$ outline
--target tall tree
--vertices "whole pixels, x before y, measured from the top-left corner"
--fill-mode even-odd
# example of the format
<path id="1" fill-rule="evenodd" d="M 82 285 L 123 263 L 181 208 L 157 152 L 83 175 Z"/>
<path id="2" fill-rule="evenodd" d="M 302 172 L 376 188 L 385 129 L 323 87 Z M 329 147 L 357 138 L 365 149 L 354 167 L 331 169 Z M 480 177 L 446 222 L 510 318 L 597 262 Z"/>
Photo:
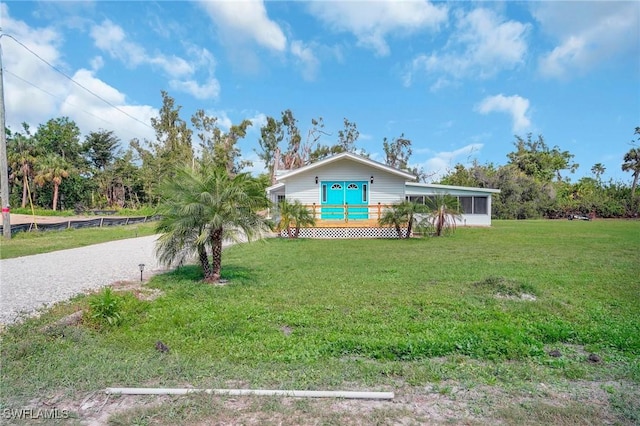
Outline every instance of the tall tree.
<path id="1" fill-rule="evenodd" d="M 343 129 L 338 131 L 338 139 L 336 143 L 332 145 L 322 144 L 316 144 L 314 149 L 310 151 L 310 162 L 315 162 L 330 156 L 345 152 L 356 152 L 356 148 L 355 143 L 358 139 L 360 134 L 355 123 L 345 118 L 343 120 Z M 316 123 L 312 121 L 317 135 L 330 135 L 323 130 L 324 124 L 321 120 L 320 127 L 316 127 Z M 362 150 L 360 155 L 367 155 Z"/>
<path id="2" fill-rule="evenodd" d="M 297 119 L 289 109 L 282 112 L 281 119 L 277 120 L 272 117 L 267 117 L 267 122 L 260 128 L 261 136 L 259 143 L 261 151 L 256 154 L 263 160 L 269 172 L 271 183 L 274 184 L 278 170 L 290 170 L 301 167 L 320 158 L 315 153 L 321 147 L 318 143 L 321 136 L 327 134 L 324 130 L 324 123 L 322 117 L 312 119 L 310 128 L 307 133 L 307 139 L 303 142 Z M 312 152 L 312 147 L 316 144 L 316 151 Z M 283 140 L 287 145 L 281 147 Z"/>
<path id="3" fill-rule="evenodd" d="M 517 135 L 514 144 L 516 151 L 507 154 L 511 164 L 524 173 L 537 179 L 542 182 L 551 182 L 555 176 L 558 181 L 562 180 L 561 171 L 568 170 L 572 173 L 580 166 L 572 161 L 574 155 L 566 151 L 561 151 L 557 145 L 550 149 L 546 144 L 541 134 L 536 141 L 532 139 L 532 134 L 528 133 L 526 140 Z"/>
<path id="4" fill-rule="evenodd" d="M 257 152 L 258 157 L 262 160 L 267 168 L 269 175 L 271 184 L 275 184 L 275 174 L 280 165 L 280 150 L 279 145 L 284 138 L 281 121 L 277 120 L 272 117 L 267 117 L 266 122 L 260 129 L 261 136 L 259 140 L 259 145 L 261 150 Z"/>
<path id="5" fill-rule="evenodd" d="M 172 176 L 176 168 L 186 165 L 191 165 L 193 160 L 193 152 L 191 139 L 192 131 L 187 127 L 187 123 L 179 115 L 181 106 L 175 106 L 175 100 L 164 91 L 161 91 L 163 105 L 159 112 L 159 117 L 151 119 L 151 123 L 156 133 L 156 140 L 141 142 L 134 138 L 130 143 L 131 147 L 135 149 L 142 164 L 141 169 L 141 175 L 147 200 L 153 203 L 159 200 L 158 185 L 166 178 Z"/>
<path id="6" fill-rule="evenodd" d="M 101 171 L 104 171 L 107 166 L 113 162 L 117 155 L 117 149 L 120 143 L 119 138 L 115 135 L 113 131 L 109 131 L 100 129 L 102 130 L 90 132 L 85 138 L 83 149 L 92 166 Z"/>
<path id="7" fill-rule="evenodd" d="M 38 127 L 35 137 L 41 150 L 48 153 L 55 153 L 68 163 L 79 169 L 83 169 L 85 165 L 84 159 L 82 158 L 83 148 L 80 142 L 80 131 L 75 122 L 66 117 L 61 117 L 54 119 L 50 119 L 45 124 Z"/>
<path id="8" fill-rule="evenodd" d="M 268 202 L 262 187 L 247 174 L 241 174 L 231 177 L 225 169 L 202 165 L 194 169 L 188 168 L 179 170 L 173 178 L 165 182 L 162 188 L 162 199 L 159 209 L 162 218 L 159 223 L 157 229 L 162 234 L 158 240 L 157 249 L 160 260 L 167 265 L 181 261 L 193 253 L 197 254 L 206 282 L 217 283 L 220 279 L 223 240 L 228 238 L 236 240 L 243 236 L 249 239 L 259 235 L 266 228 L 265 219 L 256 212 L 266 207 Z"/>
<path id="9" fill-rule="evenodd" d="M 175 106 L 175 100 L 165 91 L 161 91 L 163 105 L 159 112 L 159 117 L 155 118 L 151 118 L 151 123 L 156 133 L 156 143 L 159 144 L 158 151 L 165 162 L 173 165 L 183 162 L 190 163 L 193 157 L 192 143 L 191 139 L 192 135 L 192 131 L 187 127 L 187 123 L 180 117 L 181 106 Z"/>
<path id="10" fill-rule="evenodd" d="M 52 209 L 56 212 L 59 195 L 59 188 L 63 179 L 69 177 L 71 166 L 64 158 L 54 153 L 49 153 L 38 163 L 36 175 L 34 180 L 39 186 L 43 186 L 47 182 L 52 182 L 53 186 L 53 194 Z"/>
<path id="11" fill-rule="evenodd" d="M 218 128 L 218 117 L 207 116 L 203 110 L 198 110 L 191 118 L 192 123 L 197 132 L 202 152 L 202 161 L 206 163 L 211 162 L 214 166 L 224 168 L 230 176 L 240 173 L 243 169 L 252 165 L 251 161 L 241 160 L 241 152 L 237 145 L 238 141 L 246 136 L 247 128 L 252 125 L 251 121 L 246 119 L 237 125 L 232 125 L 227 133 Z"/>
<path id="12" fill-rule="evenodd" d="M 412 143 L 410 139 L 404 137 L 404 133 L 390 141 L 385 137 L 383 140 L 383 147 L 385 154 L 385 164 L 398 169 L 407 170 L 409 159 L 412 154 L 411 143 Z"/>
<path id="13" fill-rule="evenodd" d="M 360 135 L 355 122 L 350 122 L 347 118 L 343 118 L 343 124 L 344 126 L 342 130 L 338 131 L 338 148 L 339 152 L 355 152 L 356 148 L 355 143 L 358 139 Z"/>
<path id="14" fill-rule="evenodd" d="M 297 124 L 298 120 L 294 117 L 293 112 L 289 109 L 282 112 L 282 127 L 284 131 L 284 139 L 287 144 L 287 148 L 281 155 L 282 166 L 286 170 L 291 170 L 299 168 L 305 164 L 304 152 L 301 145 L 302 141 L 301 133 Z"/>
<path id="15" fill-rule="evenodd" d="M 601 178 L 601 176 L 605 173 L 606 169 L 604 165 L 601 163 L 597 163 L 593 165 L 591 169 L 591 173 L 595 176 L 596 181 L 600 182 Z"/>
<path id="16" fill-rule="evenodd" d="M 638 181 L 640 177 L 640 148 L 631 148 L 624 156 L 623 161 L 624 161 L 621 167 L 623 171 L 632 173 L 633 180 L 631 188 L 631 198 L 633 199 L 635 195 L 635 191 L 637 187 Z M 638 132 L 638 129 L 635 130 Z"/>

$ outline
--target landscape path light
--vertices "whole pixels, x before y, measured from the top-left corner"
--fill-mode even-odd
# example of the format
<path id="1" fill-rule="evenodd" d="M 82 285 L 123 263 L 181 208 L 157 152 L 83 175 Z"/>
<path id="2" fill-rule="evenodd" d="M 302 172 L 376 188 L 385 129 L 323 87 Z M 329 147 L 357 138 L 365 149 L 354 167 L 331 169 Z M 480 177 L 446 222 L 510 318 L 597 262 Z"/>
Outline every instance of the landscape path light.
<path id="1" fill-rule="evenodd" d="M 143 279 L 143 273 L 145 265 L 145 264 L 142 263 L 137 266 L 139 266 L 140 274 L 140 280 L 142 283 Z"/>

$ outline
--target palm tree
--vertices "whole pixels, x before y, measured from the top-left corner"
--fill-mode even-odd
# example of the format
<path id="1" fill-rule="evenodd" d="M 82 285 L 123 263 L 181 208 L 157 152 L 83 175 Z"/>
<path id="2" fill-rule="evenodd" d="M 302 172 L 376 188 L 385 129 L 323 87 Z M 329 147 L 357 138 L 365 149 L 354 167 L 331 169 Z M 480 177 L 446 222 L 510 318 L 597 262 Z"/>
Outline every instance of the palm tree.
<path id="1" fill-rule="evenodd" d="M 315 219 L 311 211 L 298 200 L 291 202 L 285 200 L 279 203 L 278 208 L 280 216 L 280 219 L 278 227 L 279 230 L 286 229 L 288 238 L 298 238 L 300 229 L 303 226 L 315 225 Z"/>
<path id="2" fill-rule="evenodd" d="M 37 150 L 33 139 L 29 133 L 27 128 L 27 136 L 18 133 L 10 140 L 8 148 L 8 160 L 11 166 L 22 179 L 22 187 L 23 185 L 21 207 L 25 208 L 28 198 L 28 182 L 33 177 L 34 165 L 36 161 Z"/>
<path id="3" fill-rule="evenodd" d="M 600 183 L 600 177 L 604 174 L 606 170 L 605 166 L 601 163 L 597 163 L 593 165 L 591 169 L 591 173 L 595 175 L 596 179 L 596 181 Z"/>
<path id="4" fill-rule="evenodd" d="M 431 229 L 434 236 L 438 236 L 447 235 L 454 232 L 456 227 L 456 222 L 461 218 L 460 213 L 459 202 L 457 198 L 449 195 L 435 195 L 437 196 L 427 198 L 425 204 L 430 213 L 427 219 L 428 224 Z"/>
<path id="5" fill-rule="evenodd" d="M 407 231 L 404 238 L 410 238 L 412 233 L 414 224 L 417 222 L 416 215 L 426 211 L 423 205 L 407 201 L 405 201 L 394 205 L 389 209 L 385 210 L 379 220 L 380 225 L 393 225 L 397 232 L 398 238 L 402 238 L 401 226 L 407 225 Z"/>
<path id="6" fill-rule="evenodd" d="M 39 162 L 34 180 L 41 187 L 47 182 L 53 182 L 54 190 L 52 205 L 52 209 L 56 212 L 58 200 L 59 187 L 63 179 L 68 177 L 70 172 L 70 165 L 60 156 L 53 153 L 49 153 Z"/>
<path id="7" fill-rule="evenodd" d="M 237 241 L 244 237 L 250 240 L 266 229 L 265 219 L 256 213 L 268 205 L 268 200 L 258 183 L 247 174 L 239 174 L 231 178 L 224 169 L 202 166 L 196 169 L 180 169 L 171 180 L 164 183 L 161 188 L 161 201 L 158 211 L 162 218 L 158 223 L 157 230 L 162 234 L 158 240 L 156 250 L 161 262 L 168 265 L 185 260 L 190 255 L 197 254 L 206 282 L 213 283 L 219 282 L 221 271 L 222 243 L 226 239 Z M 211 251 L 211 261 L 207 252 Z"/>
<path id="8" fill-rule="evenodd" d="M 640 148 L 632 148 L 629 152 L 624 155 L 624 162 L 621 167 L 622 167 L 622 171 L 632 171 L 633 182 L 631 188 L 631 198 L 634 198 L 635 192 L 640 174 Z M 638 131 L 635 132 L 639 133 Z"/>

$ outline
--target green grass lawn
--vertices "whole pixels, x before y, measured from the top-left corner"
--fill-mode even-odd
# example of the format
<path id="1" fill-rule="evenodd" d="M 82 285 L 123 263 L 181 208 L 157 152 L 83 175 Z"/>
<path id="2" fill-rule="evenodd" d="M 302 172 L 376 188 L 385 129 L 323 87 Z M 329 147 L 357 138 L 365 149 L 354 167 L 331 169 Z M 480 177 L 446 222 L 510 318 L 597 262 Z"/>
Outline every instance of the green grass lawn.
<path id="1" fill-rule="evenodd" d="M 21 232 L 16 234 L 9 240 L 0 239 L 0 259 L 5 259 L 85 246 L 115 240 L 151 235 L 155 234 L 155 223 L 144 223 L 134 225 L 93 228 L 70 229 L 59 231 Z"/>
<path id="2" fill-rule="evenodd" d="M 357 423 L 439 423 L 435 417 L 414 407 L 431 402 L 458 407 L 441 422 L 529 424 L 600 424 L 604 422 L 638 424 L 640 413 L 640 221 L 498 221 L 489 229 L 460 228 L 452 237 L 403 240 L 273 240 L 231 247 L 224 252 L 222 276 L 230 281 L 223 287 L 199 283 L 200 272 L 193 266 L 153 278 L 149 286 L 164 293 L 153 301 L 138 300 L 131 292 L 120 295 L 123 323 L 116 327 L 99 327 L 92 320 L 78 326 L 42 327 L 89 304 L 90 297 L 79 297 L 21 325 L 7 328 L 2 335 L 1 407 L 21 407 L 38 395 L 62 395 L 70 401 L 111 386 L 291 388 L 301 389 L 395 390 L 399 403 L 360 412 L 362 405 L 343 407 L 324 402 L 283 403 L 276 399 L 261 399 L 239 409 L 236 402 L 218 398 L 174 399 L 162 407 L 152 406 L 121 413 L 112 418 L 113 424 L 165 424 L 229 416 L 233 407 L 247 418 L 292 424 L 310 421 L 326 424 Z M 159 353 L 154 346 L 159 339 L 171 348 L 168 354 Z M 598 364 L 587 361 L 590 352 L 602 358 Z M 548 356 L 550 350 L 560 350 L 562 357 Z"/>

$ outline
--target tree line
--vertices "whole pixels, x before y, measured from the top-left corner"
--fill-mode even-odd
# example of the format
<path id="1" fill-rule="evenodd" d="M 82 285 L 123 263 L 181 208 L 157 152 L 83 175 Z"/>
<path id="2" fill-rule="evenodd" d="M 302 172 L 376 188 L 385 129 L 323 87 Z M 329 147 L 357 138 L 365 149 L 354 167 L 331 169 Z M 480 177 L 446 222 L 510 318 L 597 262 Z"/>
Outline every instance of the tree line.
<path id="1" fill-rule="evenodd" d="M 495 195 L 492 204 L 492 213 L 494 217 L 503 219 L 558 218 L 576 214 L 588 217 L 616 218 L 623 217 L 638 217 L 640 210 L 640 199 L 635 192 L 640 174 L 640 148 L 634 146 L 623 156 L 622 170 L 632 173 L 632 186 L 611 180 L 604 182 L 601 177 L 606 170 L 602 163 L 595 163 L 590 170 L 592 175 L 583 177 L 574 183 L 562 173 L 573 173 L 579 166 L 573 160 L 574 156 L 570 152 L 561 150 L 558 146 L 549 147 L 542 136 L 534 138 L 529 134 L 524 138 L 516 135 L 514 143 L 515 150 L 507 154 L 508 161 L 505 165 L 481 164 L 475 162 L 469 166 L 458 164 L 441 180 L 443 184 L 501 189 L 501 193 Z M 631 142 L 637 144 L 640 140 L 640 127 L 636 127 L 634 135 L 639 139 Z"/>
<path id="2" fill-rule="evenodd" d="M 253 123 L 246 119 L 223 131 L 217 117 L 207 115 L 204 110 L 195 111 L 188 124 L 180 115 L 181 108 L 169 94 L 163 91 L 161 108 L 157 117 L 150 120 L 156 136 L 154 140 L 131 139 L 125 147 L 112 130 L 101 129 L 89 132 L 83 139 L 76 123 L 66 117 L 52 118 L 34 131 L 25 123 L 17 132 L 6 128 L 11 206 L 27 207 L 30 203 L 37 207 L 54 209 L 133 208 L 157 206 L 161 199 L 163 182 L 170 180 L 185 166 L 194 169 L 201 166 L 223 170 L 230 179 L 246 171 L 252 164 L 245 160 L 238 146 Z M 612 181 L 604 182 L 601 178 L 605 171 L 601 162 L 591 167 L 592 177 L 584 177 L 574 183 L 564 174 L 574 172 L 578 166 L 569 152 L 547 145 L 543 137 L 515 136 L 514 151 L 507 154 L 507 163 L 502 165 L 472 163 L 469 167 L 458 163 L 438 183 L 451 185 L 496 188 L 502 190 L 493 200 L 493 213 L 496 218 L 518 218 L 559 217 L 572 213 L 593 214 L 599 217 L 634 217 L 638 215 L 640 202 L 635 193 L 640 172 L 640 131 L 640 126 L 634 132 L 634 145 L 623 158 L 622 170 L 631 172 L 632 185 Z M 365 156 L 370 155 L 357 144 L 360 135 L 356 123 L 344 118 L 341 129 L 334 135 L 326 129 L 322 117 L 313 118 L 305 129 L 288 108 L 277 117 L 268 117 L 260 129 L 256 154 L 265 163 L 266 172 L 255 178 L 262 188 L 274 183 L 278 172 L 297 168 L 341 152 L 352 152 Z M 384 162 L 388 165 L 414 173 L 423 182 L 431 177 L 424 169 L 411 165 L 412 141 L 403 135 L 383 139 Z"/>

